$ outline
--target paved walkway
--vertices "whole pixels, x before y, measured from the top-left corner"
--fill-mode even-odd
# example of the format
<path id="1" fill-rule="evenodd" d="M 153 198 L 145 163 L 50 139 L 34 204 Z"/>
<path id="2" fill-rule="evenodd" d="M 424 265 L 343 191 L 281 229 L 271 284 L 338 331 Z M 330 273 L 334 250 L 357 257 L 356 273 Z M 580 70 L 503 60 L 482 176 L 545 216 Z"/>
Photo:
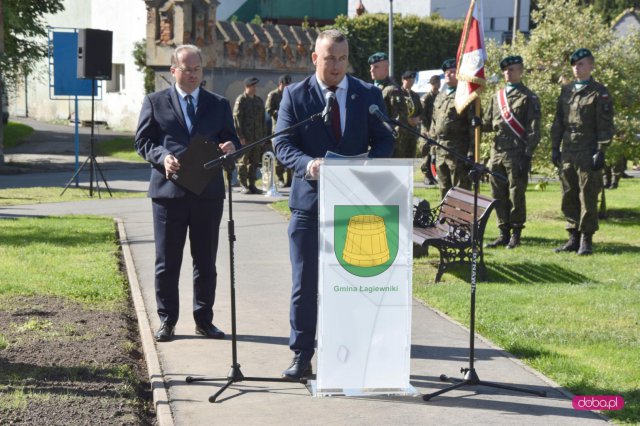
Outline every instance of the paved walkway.
<path id="1" fill-rule="evenodd" d="M 313 398 L 303 385 L 292 383 L 242 382 L 233 385 L 223 393 L 218 403 L 210 404 L 208 399 L 224 381 L 185 383 L 186 376 L 204 376 L 225 378 L 231 364 L 231 342 L 229 338 L 221 341 L 208 340 L 194 336 L 194 324 L 190 314 L 192 300 L 189 253 L 187 247 L 181 277 L 181 317 L 176 330 L 176 340 L 156 345 L 151 336 L 159 323 L 155 310 L 153 283 L 154 246 L 150 203 L 148 199 L 109 199 L 104 197 L 75 202 L 21 206 L 0 207 L 0 217 L 76 214 L 99 214 L 118 218 L 121 223 L 123 250 L 140 321 L 141 334 L 152 381 L 159 425 L 245 424 L 427 424 L 600 424 L 606 422 L 594 413 L 574 410 L 568 397 L 552 382 L 485 341 L 476 338 L 476 370 L 483 380 L 547 391 L 547 398 L 483 387 L 467 387 L 453 391 L 426 403 L 419 397 Z M 237 240 L 235 248 L 238 333 L 238 360 L 245 376 L 278 377 L 290 360 L 288 345 L 288 303 L 290 288 L 290 270 L 285 218 L 268 207 L 269 198 L 236 194 L 233 207 Z M 466 329 L 418 302 L 413 303 L 411 382 L 421 393 L 429 393 L 447 386 L 437 378 L 443 373 L 458 378 L 460 368 L 468 366 L 468 333 Z M 229 257 L 224 212 L 217 266 L 219 279 L 214 322 L 230 334 Z M 35 186 L 62 186 L 72 174 L 72 163 L 63 163 L 57 171 L 0 175 L 0 188 Z M 113 189 L 146 191 L 148 168 L 119 164 L 104 173 Z M 86 185 L 87 176 L 83 173 L 80 185 Z M 52 155 L 42 152 L 43 158 Z"/>

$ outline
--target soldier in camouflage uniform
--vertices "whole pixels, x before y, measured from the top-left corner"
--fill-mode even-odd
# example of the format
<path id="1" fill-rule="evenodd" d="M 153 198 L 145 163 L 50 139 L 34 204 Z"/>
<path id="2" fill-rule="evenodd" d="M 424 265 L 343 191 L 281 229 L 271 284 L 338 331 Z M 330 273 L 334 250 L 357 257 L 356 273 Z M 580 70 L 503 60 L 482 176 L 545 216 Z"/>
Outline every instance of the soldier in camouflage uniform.
<path id="1" fill-rule="evenodd" d="M 558 99 L 555 118 L 551 129 L 552 157 L 553 163 L 559 168 L 562 187 L 562 210 L 568 223 L 566 227 L 570 236 L 568 241 L 555 252 L 576 252 L 580 255 L 588 255 L 592 253 L 592 236 L 598 229 L 598 195 L 602 187 L 602 169 L 605 163 L 605 151 L 610 144 L 614 134 L 614 114 L 613 103 L 606 87 L 594 80 L 591 75 L 595 61 L 590 50 L 582 48 L 575 51 L 570 58 L 575 81 L 562 87 L 561 93 Z"/>
<path id="2" fill-rule="evenodd" d="M 402 76 L 402 90 L 407 110 L 407 120 L 410 127 L 419 133 L 419 128 L 422 111 L 419 95 L 411 89 L 415 83 L 416 71 L 405 71 Z M 418 140 L 418 136 L 400 127 L 398 139 L 398 158 L 415 158 Z"/>
<path id="3" fill-rule="evenodd" d="M 245 89 L 243 93 L 237 97 L 233 110 L 234 122 L 238 136 L 242 145 L 250 144 L 266 136 L 267 132 L 264 114 L 265 109 L 263 100 L 256 94 L 258 79 L 253 77 L 244 80 Z M 255 147 L 243 155 L 238 161 L 238 176 L 242 188 L 241 192 L 245 194 L 260 194 L 263 192 L 255 186 L 256 172 L 261 165 L 261 147 Z"/>
<path id="4" fill-rule="evenodd" d="M 369 57 L 368 61 L 370 68 L 371 77 L 374 81 L 375 86 L 382 90 L 383 98 L 387 111 L 388 117 L 396 120 L 403 124 L 408 125 L 408 113 L 404 95 L 401 87 L 391 80 L 389 76 L 389 63 L 387 54 L 383 52 L 377 52 Z M 399 138 L 397 136 L 395 141 L 393 157 L 400 158 L 402 153 L 402 149 Z"/>
<path id="5" fill-rule="evenodd" d="M 265 107 L 267 114 L 271 117 L 272 123 L 272 131 L 275 132 L 279 108 L 284 88 L 288 86 L 291 82 L 291 76 L 287 74 L 279 76 L 277 88 L 270 92 L 267 97 Z M 277 161 L 276 170 L 276 175 L 278 180 L 278 184 L 283 187 L 289 187 L 291 186 L 293 171 L 290 169 L 286 169 L 280 161 Z M 286 170 L 287 175 L 286 182 L 284 175 Z"/>
<path id="6" fill-rule="evenodd" d="M 508 56 L 499 63 L 504 75 L 506 87 L 500 90 L 492 97 L 489 107 L 485 110 L 483 130 L 487 132 L 495 132 L 489 165 L 491 171 L 507 177 L 507 182 L 491 177 L 492 197 L 498 200 L 496 211 L 500 234 L 496 240 L 485 246 L 493 248 L 506 245 L 510 250 L 520 245 L 521 232 L 524 227 L 526 219 L 526 202 L 525 195 L 533 152 L 540 141 L 540 124 L 541 110 L 539 97 L 520 82 L 524 71 L 522 56 Z"/>
<path id="7" fill-rule="evenodd" d="M 457 113 L 454 103 L 457 84 L 455 59 L 449 59 L 443 62 L 442 67 L 445 76 L 444 80 L 448 87 L 439 93 L 435 99 L 432 122 L 429 133 L 437 142 L 463 156 L 474 158 L 474 130 L 472 126 L 473 112 L 471 107 L 467 107 L 461 114 Z M 435 149 L 437 176 L 442 198 L 446 195 L 449 189 L 453 186 L 471 190 L 471 180 L 468 174 L 470 170 L 469 166 L 440 147 Z"/>
<path id="8" fill-rule="evenodd" d="M 422 128 L 422 134 L 430 138 L 429 129 L 433 116 L 433 110 L 435 98 L 439 92 L 441 84 L 440 75 L 434 75 L 430 77 L 429 82 L 432 89 L 420 98 L 422 110 L 421 114 Z M 431 168 L 432 160 L 435 160 L 435 147 L 433 147 L 433 156 L 427 142 L 423 140 L 421 147 L 421 153 L 424 159 L 420 167 L 422 172 L 425 176 L 425 185 L 436 185 L 435 177 L 432 174 Z"/>

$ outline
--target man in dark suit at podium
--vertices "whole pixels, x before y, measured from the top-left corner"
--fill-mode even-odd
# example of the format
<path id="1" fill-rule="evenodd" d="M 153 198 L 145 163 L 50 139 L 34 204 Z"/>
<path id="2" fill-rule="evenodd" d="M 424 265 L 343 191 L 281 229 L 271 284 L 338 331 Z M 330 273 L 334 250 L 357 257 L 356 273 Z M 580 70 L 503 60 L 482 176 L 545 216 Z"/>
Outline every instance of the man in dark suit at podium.
<path id="1" fill-rule="evenodd" d="M 370 157 L 389 157 L 393 150 L 394 140 L 392 135 L 375 116 L 369 114 L 369 106 L 376 105 L 383 113 L 385 109 L 380 89 L 346 74 L 349 63 L 349 47 L 345 36 L 337 30 L 328 30 L 319 34 L 312 57 L 316 70 L 315 74 L 285 89 L 279 110 L 276 130 L 280 131 L 298 123 L 324 110 L 327 91 L 334 91 L 336 99 L 330 113 L 331 119 L 325 124 L 322 119 L 312 121 L 291 133 L 275 138 L 274 145 L 277 157 L 287 168 L 293 169 L 294 175 L 289 205 L 292 214 L 289 226 L 290 253 L 293 280 L 290 313 L 290 348 L 295 354 L 291 365 L 282 373 L 283 377 L 295 380 L 311 374 L 311 359 L 314 353 L 317 315 L 318 266 L 318 178 L 323 157 L 329 150 L 348 157 L 368 152 Z"/>
<path id="2" fill-rule="evenodd" d="M 234 128 L 230 105 L 226 99 L 200 87 L 203 76 L 201 50 L 194 45 L 183 45 L 176 48 L 172 54 L 170 71 L 175 80 L 175 86 L 146 96 L 143 103 L 135 139 L 137 153 L 151 164 L 151 176 L 148 194 L 152 199 L 152 205 L 156 253 L 155 268 L 155 284 L 157 307 L 161 325 L 155 335 L 156 341 L 160 342 L 172 340 L 179 313 L 179 278 L 185 242 L 188 230 L 193 261 L 193 314 L 196 334 L 218 339 L 224 338 L 224 333 L 212 324 L 216 285 L 216 269 L 215 265 L 218 243 L 218 236 L 225 195 L 222 171 L 218 171 L 199 196 L 175 184 L 169 177 L 180 169 L 179 157 L 188 147 L 193 136 L 198 135 L 215 144 L 225 153 L 231 153 L 241 146 Z"/>

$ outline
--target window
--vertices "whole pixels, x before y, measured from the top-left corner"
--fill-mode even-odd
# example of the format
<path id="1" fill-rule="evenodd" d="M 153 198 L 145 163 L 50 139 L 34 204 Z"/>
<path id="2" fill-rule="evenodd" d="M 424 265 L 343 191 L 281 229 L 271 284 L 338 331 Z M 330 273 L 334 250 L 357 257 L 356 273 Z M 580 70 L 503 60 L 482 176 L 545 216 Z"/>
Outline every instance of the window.
<path id="1" fill-rule="evenodd" d="M 125 69 L 124 64 L 118 64 L 114 63 L 112 66 L 112 79 L 107 82 L 107 93 L 119 93 L 125 89 Z"/>

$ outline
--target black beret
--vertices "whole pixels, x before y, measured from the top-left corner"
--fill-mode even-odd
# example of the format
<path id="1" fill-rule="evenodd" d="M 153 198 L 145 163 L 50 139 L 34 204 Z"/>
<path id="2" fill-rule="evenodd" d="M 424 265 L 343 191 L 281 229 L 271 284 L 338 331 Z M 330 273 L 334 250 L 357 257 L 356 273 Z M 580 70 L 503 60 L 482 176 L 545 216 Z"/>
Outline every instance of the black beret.
<path id="1" fill-rule="evenodd" d="M 405 71 L 402 75 L 401 79 L 415 79 L 416 75 L 416 72 L 414 71 Z"/>
<path id="2" fill-rule="evenodd" d="M 257 84 L 259 81 L 259 79 L 255 77 L 251 77 L 244 79 L 244 86 L 251 86 Z"/>
<path id="3" fill-rule="evenodd" d="M 456 60 L 455 58 L 451 58 L 446 60 L 442 63 L 441 69 L 444 71 L 448 70 L 446 69 L 456 68 Z"/>
<path id="4" fill-rule="evenodd" d="M 368 63 L 370 64 L 374 64 L 383 61 L 388 60 L 388 56 L 387 53 L 383 52 L 377 52 L 373 54 L 368 58 Z"/>
<path id="5" fill-rule="evenodd" d="M 505 70 L 508 66 L 518 64 L 523 64 L 523 59 L 521 56 L 517 55 L 512 55 L 514 56 L 508 56 L 502 59 L 500 63 L 500 66 L 501 70 Z"/>
<path id="6" fill-rule="evenodd" d="M 571 65 L 573 65 L 578 61 L 582 59 L 587 57 L 591 57 L 593 58 L 591 51 L 585 48 L 580 48 L 575 51 L 570 57 L 570 61 Z"/>
<path id="7" fill-rule="evenodd" d="M 287 85 L 291 83 L 292 79 L 290 75 L 286 74 L 279 76 L 278 83 Z"/>

